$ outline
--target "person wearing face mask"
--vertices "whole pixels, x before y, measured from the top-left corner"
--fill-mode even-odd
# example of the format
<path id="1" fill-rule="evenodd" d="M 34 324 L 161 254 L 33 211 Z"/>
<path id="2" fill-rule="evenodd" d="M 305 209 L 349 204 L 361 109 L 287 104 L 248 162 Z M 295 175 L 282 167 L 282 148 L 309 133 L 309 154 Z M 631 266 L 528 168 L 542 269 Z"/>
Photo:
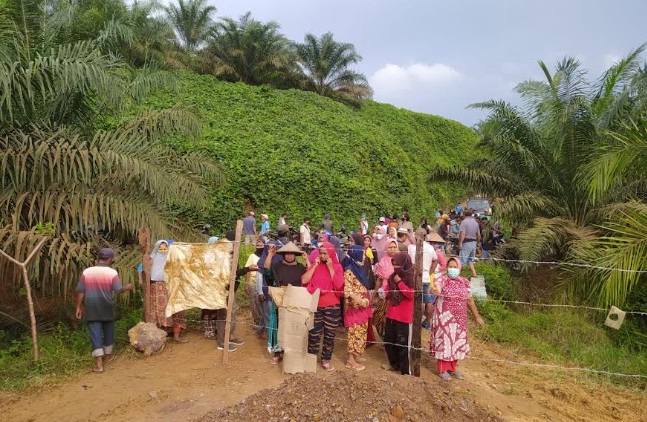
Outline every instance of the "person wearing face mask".
<path id="1" fill-rule="evenodd" d="M 457 257 L 451 257 L 447 262 L 447 274 L 440 277 L 431 287 L 431 293 L 437 296 L 434 306 L 432 322 L 430 345 L 431 355 L 436 358 L 439 375 L 441 379 L 448 380 L 453 376 L 458 379 L 462 379 L 463 375 L 456 369 L 458 360 L 464 359 L 470 352 L 467 329 L 467 308 L 469 308 L 479 327 L 483 326 L 484 322 L 479 314 L 471 294 L 470 284 L 468 280 L 460 275 L 461 264 Z"/>
<path id="2" fill-rule="evenodd" d="M 410 333 L 413 320 L 414 274 L 414 267 L 408 252 L 399 252 L 392 258 L 393 272 L 382 288 L 380 295 L 385 297 L 387 303 L 385 333 L 384 337 L 385 349 L 389 363 L 383 367 L 388 370 L 398 371 L 403 375 L 411 375 L 410 361 L 411 339 Z"/>
<path id="3" fill-rule="evenodd" d="M 387 228 L 385 225 L 383 226 L 380 225 L 375 227 L 373 231 L 373 245 L 377 253 L 377 257 L 378 263 L 386 254 Z"/>

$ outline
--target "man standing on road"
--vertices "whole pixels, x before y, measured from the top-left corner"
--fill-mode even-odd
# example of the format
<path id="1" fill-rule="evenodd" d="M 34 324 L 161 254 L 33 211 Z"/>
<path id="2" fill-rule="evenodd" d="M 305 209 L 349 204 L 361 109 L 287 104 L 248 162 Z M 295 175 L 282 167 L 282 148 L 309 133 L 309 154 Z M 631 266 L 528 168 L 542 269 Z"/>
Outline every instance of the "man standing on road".
<path id="1" fill-rule="evenodd" d="M 468 264 L 472 273 L 472 277 L 477 277 L 477 273 L 474 265 L 476 257 L 476 249 L 481 240 L 480 229 L 479 224 L 473 216 L 474 212 L 471 208 L 465 211 L 465 217 L 460 225 L 459 234 L 459 242 L 458 247 L 460 251 L 459 254 L 459 258 L 462 265 Z"/>
<path id="2" fill-rule="evenodd" d="M 249 215 L 243 219 L 243 232 L 245 240 L 245 245 L 253 244 L 255 240 L 256 234 L 256 225 L 255 214 L 253 211 L 249 211 Z"/>
<path id="3" fill-rule="evenodd" d="M 97 360 L 92 371 L 100 373 L 104 371 L 104 355 L 107 363 L 113 360 L 114 337 L 116 314 L 112 292 L 122 293 L 133 290 L 133 283 L 122 287 L 121 280 L 116 270 L 109 267 L 114 261 L 115 254 L 112 248 L 101 248 L 98 253 L 95 265 L 84 270 L 77 285 L 76 318 L 81 320 L 84 310 L 92 347 L 92 356 Z"/>

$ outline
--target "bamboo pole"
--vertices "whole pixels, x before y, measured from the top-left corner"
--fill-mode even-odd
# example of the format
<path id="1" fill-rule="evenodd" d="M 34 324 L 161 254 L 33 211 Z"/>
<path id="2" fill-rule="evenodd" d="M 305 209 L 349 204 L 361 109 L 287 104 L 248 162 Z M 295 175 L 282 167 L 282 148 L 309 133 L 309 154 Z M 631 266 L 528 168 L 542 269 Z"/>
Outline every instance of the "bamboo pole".
<path id="1" fill-rule="evenodd" d="M 412 375 L 420 378 L 421 338 L 422 304 L 422 286 L 423 250 L 424 238 L 426 234 L 426 230 L 419 228 L 416 232 L 416 243 L 415 262 L 414 279 L 415 283 L 414 302 L 414 309 L 411 345 L 412 349 L 410 350 Z"/>
<path id="2" fill-rule="evenodd" d="M 44 236 L 32 251 L 24 262 L 20 262 L 6 254 L 4 251 L 0 250 L 0 254 L 21 268 L 23 281 L 24 282 L 28 305 L 31 327 L 31 332 L 33 347 L 34 361 L 39 361 L 39 353 L 37 333 L 37 328 L 34 307 L 28 275 L 27 266 L 32 259 L 44 244 L 48 240 Z"/>
<path id="3" fill-rule="evenodd" d="M 237 222 L 235 238 L 233 248 L 232 260 L 229 284 L 229 292 L 227 304 L 227 314 L 225 326 L 224 348 L 223 359 L 223 364 L 228 364 L 228 360 L 229 340 L 231 329 L 232 311 L 235 298 L 235 289 L 236 273 L 238 266 L 238 262 L 241 240 L 242 234 L 243 222 L 240 218 Z"/>
<path id="4" fill-rule="evenodd" d="M 143 279 L 144 289 L 144 322 L 152 322 L 150 319 L 150 296 L 151 274 L 152 260 L 150 256 L 150 228 L 139 229 L 139 242 L 142 252 Z"/>

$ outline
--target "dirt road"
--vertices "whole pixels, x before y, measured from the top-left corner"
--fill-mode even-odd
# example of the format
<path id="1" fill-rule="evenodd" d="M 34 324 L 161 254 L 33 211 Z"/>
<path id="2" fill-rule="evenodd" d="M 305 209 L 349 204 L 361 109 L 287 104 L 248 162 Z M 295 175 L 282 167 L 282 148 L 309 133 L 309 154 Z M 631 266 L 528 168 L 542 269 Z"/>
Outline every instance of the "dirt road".
<path id="1" fill-rule="evenodd" d="M 0 398 L 4 420 L 16 422 L 21 421 L 180 421 L 200 419 L 267 388 L 275 388 L 291 376 L 282 374 L 279 366 L 271 366 L 263 342 L 257 340 L 249 326 L 240 324 L 239 333 L 247 342 L 230 356 L 230 364 L 222 365 L 222 352 L 216 350 L 214 341 L 203 339 L 197 332 L 189 333 L 187 344 L 168 344 L 165 350 L 156 356 L 144 358 L 131 351 L 124 352 L 113 362 L 108 364 L 104 374 L 86 373 L 50 387 L 16 394 L 2 394 Z M 596 379 L 570 373 L 504 365 L 487 360 L 471 359 L 460 364 L 467 378 L 462 381 L 451 380 L 449 387 L 454 395 L 469 398 L 493 415 L 509 421 L 647 421 L 645 392 L 627 391 L 601 383 Z M 379 383 L 385 372 L 380 367 L 385 361 L 384 350 L 378 345 L 367 350 L 367 370 L 356 375 Z M 473 341 L 473 356 L 486 359 L 497 358 L 523 360 L 507 350 Z M 432 390 L 439 381 L 428 356 L 423 356 L 422 379 Z M 345 342 L 338 341 L 333 362 L 338 371 L 344 371 Z M 311 378 L 315 384 L 318 377 L 333 376 L 327 373 L 318 373 Z M 429 339 L 425 332 L 422 344 Z M 411 393 L 425 395 L 425 391 Z"/>

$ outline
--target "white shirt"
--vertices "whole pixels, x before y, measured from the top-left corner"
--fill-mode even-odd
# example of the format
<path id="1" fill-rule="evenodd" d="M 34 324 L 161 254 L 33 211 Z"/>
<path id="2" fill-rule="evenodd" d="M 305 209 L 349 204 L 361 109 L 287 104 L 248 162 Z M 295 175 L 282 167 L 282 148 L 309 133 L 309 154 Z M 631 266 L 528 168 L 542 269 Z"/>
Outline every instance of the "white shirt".
<path id="1" fill-rule="evenodd" d="M 422 284 L 430 284 L 431 279 L 430 278 L 431 265 L 433 261 L 438 259 L 435 251 L 433 247 L 427 242 L 423 242 L 423 251 L 422 274 Z M 414 244 L 408 246 L 408 252 L 411 258 L 413 263 L 415 264 L 416 245 Z"/>
<path id="2" fill-rule="evenodd" d="M 305 244 L 310 244 L 311 242 L 311 238 L 310 229 L 306 224 L 302 224 L 300 228 L 300 232 L 302 235 L 302 243 Z"/>

